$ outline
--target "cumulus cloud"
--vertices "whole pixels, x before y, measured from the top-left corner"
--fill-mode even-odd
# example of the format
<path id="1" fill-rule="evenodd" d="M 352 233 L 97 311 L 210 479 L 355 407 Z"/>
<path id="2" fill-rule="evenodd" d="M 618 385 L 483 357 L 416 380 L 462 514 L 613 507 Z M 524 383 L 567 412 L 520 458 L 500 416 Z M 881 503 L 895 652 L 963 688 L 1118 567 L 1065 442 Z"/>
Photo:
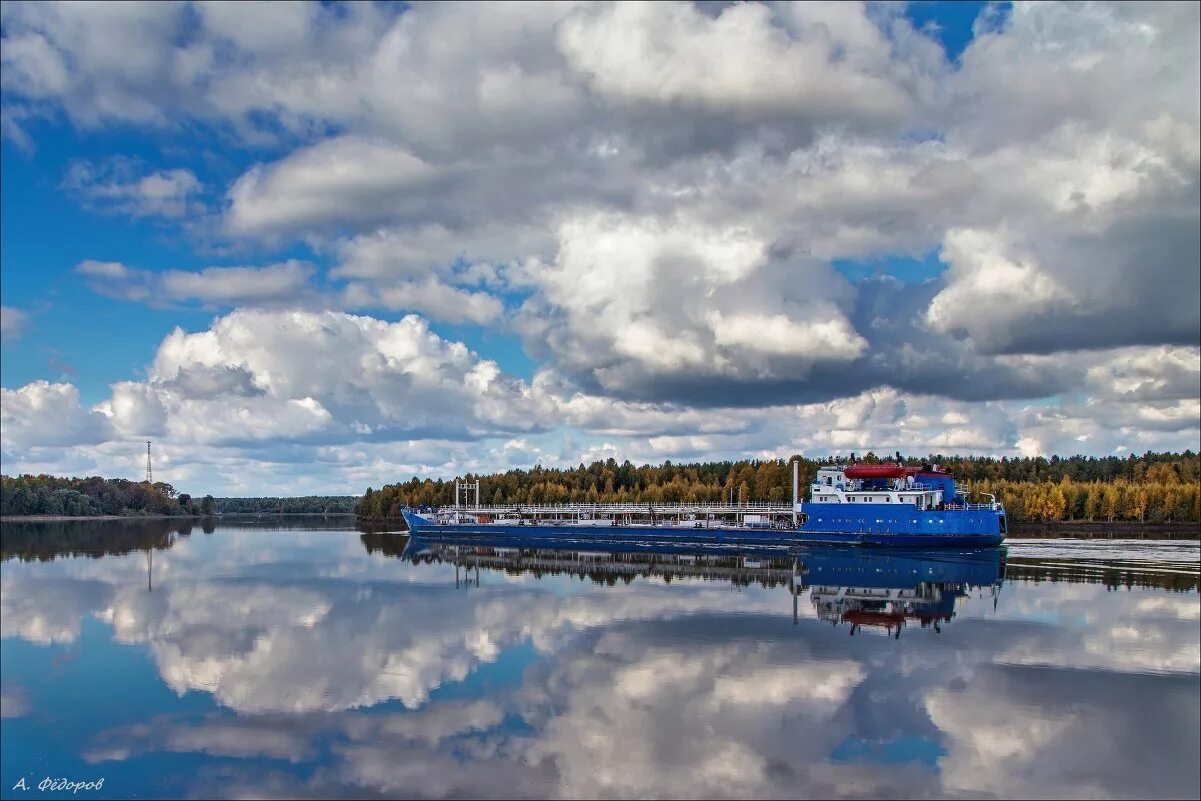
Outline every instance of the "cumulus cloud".
<path id="1" fill-rule="evenodd" d="M 546 403 L 534 398 L 525 383 L 503 374 L 496 364 L 434 334 L 423 319 L 410 315 L 395 323 L 337 312 L 274 311 L 245 309 L 217 319 L 208 331 L 190 335 L 178 329 L 161 343 L 147 382 L 119 384 L 105 410 L 119 426 L 123 419 L 117 400 L 132 396 L 165 409 L 165 429 L 175 440 L 209 442 L 293 438 L 348 438 L 367 430 L 376 439 L 422 438 L 454 436 L 470 439 L 503 431 L 537 431 L 548 426 Z"/>
<path id="2" fill-rule="evenodd" d="M 312 265 L 296 260 L 260 267 L 210 267 L 197 271 L 174 270 L 152 271 L 128 267 L 122 263 L 86 260 L 76 265 L 76 272 L 85 278 L 93 290 L 115 298 L 158 305 L 191 302 L 220 306 L 242 305 L 299 304 L 311 294 L 310 280 L 315 272 Z"/>
<path id="3" fill-rule="evenodd" d="M 524 307 L 522 326 L 530 349 L 546 348 L 568 372 L 585 375 L 604 390 L 637 394 L 643 385 L 661 381 L 704 382 L 718 377 L 738 381 L 805 376 L 815 363 L 851 361 L 867 346 L 849 323 L 839 302 L 849 297 L 847 284 L 826 267 L 789 264 L 770 255 L 770 242 L 742 227 L 711 228 L 697 223 L 633 218 L 613 215 L 566 220 L 560 228 L 560 247 L 554 264 L 529 266 L 525 278 L 540 290 Z"/>
<path id="4" fill-rule="evenodd" d="M 115 382 L 107 399 L 88 410 L 82 406 L 75 385 L 35 382 L 14 390 L 4 389 L 2 442 L 6 471 L 41 471 L 54 459 L 58 470 L 96 470 L 101 462 L 118 474 L 135 455 L 126 443 L 146 436 L 163 437 L 161 474 L 168 480 L 216 483 L 229 480 L 201 467 L 207 459 L 241 465 L 230 474 L 254 482 L 290 482 L 290 474 L 320 483 L 320 471 L 355 493 L 361 481 L 377 483 L 376 470 L 444 471 L 450 458 L 468 459 L 469 442 L 546 432 L 560 423 L 556 398 L 502 372 L 496 363 L 432 332 L 424 319 L 410 314 L 396 323 L 338 312 L 239 310 L 216 319 L 210 329 L 193 334 L 178 329 L 163 340 L 144 380 Z M 335 447 L 341 443 L 363 443 L 370 455 Z M 473 458 L 489 459 L 485 450 Z"/>
<path id="5" fill-rule="evenodd" d="M 599 5 L 568 17 L 558 28 L 558 44 L 570 68 L 581 74 L 592 89 L 607 100 L 650 107 L 691 108 L 746 115 L 748 121 L 775 117 L 810 129 L 828 121 L 863 126 L 896 125 L 907 114 L 913 101 L 881 53 L 890 50 L 886 34 L 868 20 L 861 5 L 813 10 L 798 8 L 776 11 L 764 4 L 729 5 L 709 16 L 693 5 L 677 3 L 624 3 Z"/>
<path id="6" fill-rule="evenodd" d="M 3 430 L 4 450 L 100 443 L 111 437 L 113 433 L 107 419 L 103 415 L 81 408 L 79 390 L 74 385 L 63 383 L 52 383 L 43 380 L 34 382 L 15 390 L 0 387 L 0 426 Z"/>
<path id="7" fill-rule="evenodd" d="M 1017 8 L 1006 27 L 979 35 L 963 54 L 963 67 L 950 85 L 966 91 L 948 129 L 947 143 L 969 149 L 973 164 L 990 182 L 985 191 L 997 208 L 973 224 L 977 231 L 949 231 L 943 236 L 950 286 L 930 306 L 929 319 L 936 328 L 967 334 L 985 351 L 1038 352 L 1129 344 L 1197 344 L 1201 328 L 1199 218 L 1201 202 L 1198 92 L 1198 10 L 1164 6 L 1141 9 L 1098 6 L 1079 14 L 1069 6 L 1047 4 Z M 980 311 L 969 321 L 968 304 Z"/>

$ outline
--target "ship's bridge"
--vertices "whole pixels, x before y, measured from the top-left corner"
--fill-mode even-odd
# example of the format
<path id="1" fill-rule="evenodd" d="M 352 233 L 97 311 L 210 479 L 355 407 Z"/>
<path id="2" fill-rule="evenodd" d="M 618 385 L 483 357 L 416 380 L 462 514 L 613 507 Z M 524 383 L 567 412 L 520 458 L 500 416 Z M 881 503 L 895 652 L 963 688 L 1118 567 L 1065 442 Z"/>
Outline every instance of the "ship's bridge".
<path id="1" fill-rule="evenodd" d="M 920 510 L 939 508 L 949 509 L 1001 509 L 1001 505 L 991 495 L 987 503 L 967 504 L 967 490 L 956 483 L 946 474 L 934 468 L 928 472 L 907 466 L 890 464 L 852 465 L 821 467 L 809 489 L 811 503 L 886 504 L 904 504 L 915 506 Z"/>

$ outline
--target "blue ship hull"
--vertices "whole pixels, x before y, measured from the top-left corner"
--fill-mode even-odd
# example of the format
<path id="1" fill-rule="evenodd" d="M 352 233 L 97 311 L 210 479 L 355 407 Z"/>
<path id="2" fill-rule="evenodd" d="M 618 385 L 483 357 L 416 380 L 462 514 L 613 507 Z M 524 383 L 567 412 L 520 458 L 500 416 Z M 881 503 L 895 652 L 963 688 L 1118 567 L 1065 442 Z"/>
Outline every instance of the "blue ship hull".
<path id="1" fill-rule="evenodd" d="M 528 524 L 437 524 L 409 510 L 401 511 L 409 528 L 417 536 L 453 536 L 467 538 L 511 538 L 515 540 L 553 540 L 585 543 L 630 541 L 720 544 L 785 545 L 826 544 L 920 548 L 978 548 L 999 545 L 1004 541 L 1003 525 L 995 511 L 918 512 L 912 509 L 907 515 L 901 510 L 871 508 L 869 516 L 852 517 L 843 506 L 806 504 L 808 521 L 796 529 L 758 529 L 750 527 L 700 528 L 669 526 L 607 526 Z M 810 508 L 830 506 L 835 514 Z"/>
<path id="2" fill-rule="evenodd" d="M 909 507 L 874 504 L 860 506 L 824 503 L 807 503 L 802 506 L 807 517 L 806 524 L 795 530 L 798 541 L 848 543 L 867 545 L 899 545 L 909 547 L 937 547 L 992 546 L 1001 544 L 1005 538 L 1006 526 L 1005 512 L 995 509 L 919 510 Z"/>

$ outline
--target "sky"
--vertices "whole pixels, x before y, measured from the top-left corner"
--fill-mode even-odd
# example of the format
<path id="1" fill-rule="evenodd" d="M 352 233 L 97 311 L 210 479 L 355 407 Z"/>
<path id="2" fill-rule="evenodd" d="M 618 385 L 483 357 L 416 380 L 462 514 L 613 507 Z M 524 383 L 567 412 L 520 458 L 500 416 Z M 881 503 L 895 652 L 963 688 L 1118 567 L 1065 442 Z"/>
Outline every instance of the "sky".
<path id="1" fill-rule="evenodd" d="M 197 495 L 350 494 L 397 480 L 617 459 L 643 463 L 883 452 L 995 455 L 1112 454 L 1201 447 L 1201 4 L 553 3 L 482 4 L 4 3 L 0 8 L 0 218 L 2 312 L 0 442 L 3 471 L 142 478 L 146 440 L 154 441 L 155 477 Z"/>

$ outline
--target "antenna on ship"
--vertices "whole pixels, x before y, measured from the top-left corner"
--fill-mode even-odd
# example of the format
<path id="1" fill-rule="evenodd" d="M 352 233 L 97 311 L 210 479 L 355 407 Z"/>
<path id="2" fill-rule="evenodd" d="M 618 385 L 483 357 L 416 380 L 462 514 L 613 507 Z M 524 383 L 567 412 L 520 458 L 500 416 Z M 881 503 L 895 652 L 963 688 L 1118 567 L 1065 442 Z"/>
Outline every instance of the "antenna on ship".
<path id="1" fill-rule="evenodd" d="M 146 441 L 146 483 L 149 485 L 153 485 L 151 456 L 151 441 Z"/>
<path id="2" fill-rule="evenodd" d="M 792 463 L 792 522 L 794 530 L 798 524 L 798 513 L 797 511 L 799 491 L 799 459 L 794 459 Z"/>

